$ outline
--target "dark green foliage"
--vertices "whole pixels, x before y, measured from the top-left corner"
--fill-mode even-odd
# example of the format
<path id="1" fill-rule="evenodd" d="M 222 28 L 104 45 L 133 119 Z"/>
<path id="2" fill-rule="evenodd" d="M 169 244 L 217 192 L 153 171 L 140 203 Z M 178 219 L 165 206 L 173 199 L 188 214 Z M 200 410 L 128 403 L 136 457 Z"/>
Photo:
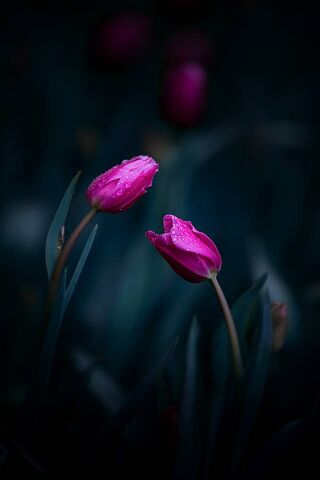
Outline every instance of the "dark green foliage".
<path id="1" fill-rule="evenodd" d="M 198 386 L 199 380 L 198 362 L 199 328 L 196 317 L 192 322 L 189 333 L 186 351 L 185 374 L 184 383 L 181 401 L 181 407 L 179 423 L 179 441 L 174 476 L 174 480 L 181 480 L 187 478 L 194 480 L 199 478 L 201 456 L 200 458 L 199 431 L 199 390 Z"/>
<path id="2" fill-rule="evenodd" d="M 80 170 L 75 176 L 68 187 L 65 193 L 55 214 L 51 224 L 47 235 L 45 251 L 46 264 L 47 272 L 49 280 L 50 280 L 55 264 L 59 254 L 58 249 L 59 240 L 61 233 L 61 228 L 65 226 L 66 217 L 67 217 L 70 207 L 75 188 L 81 174 Z"/>
<path id="3" fill-rule="evenodd" d="M 80 277 L 88 256 L 90 252 L 98 229 L 98 225 L 95 225 L 92 230 L 86 242 L 79 259 L 71 279 L 68 285 L 65 290 L 63 306 L 63 314 L 64 314 L 71 299 Z"/>
<path id="4" fill-rule="evenodd" d="M 108 430 L 108 435 L 112 435 L 122 430 L 133 417 L 152 388 L 155 384 L 162 371 L 166 366 L 177 345 L 178 338 L 169 348 L 156 366 L 136 388 L 130 395 L 124 404 L 111 420 Z"/>

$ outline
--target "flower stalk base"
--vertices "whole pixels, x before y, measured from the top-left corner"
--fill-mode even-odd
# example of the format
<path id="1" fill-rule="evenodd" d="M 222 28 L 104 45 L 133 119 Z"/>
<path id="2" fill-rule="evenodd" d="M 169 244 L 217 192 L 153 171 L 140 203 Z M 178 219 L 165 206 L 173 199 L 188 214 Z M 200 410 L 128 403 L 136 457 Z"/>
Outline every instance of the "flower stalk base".
<path id="1" fill-rule="evenodd" d="M 47 308 L 46 323 L 45 327 L 46 329 L 50 316 L 50 315 L 57 293 L 61 276 L 69 256 L 77 240 L 81 233 L 84 229 L 90 222 L 97 212 L 97 208 L 91 208 L 78 225 L 74 230 L 67 241 L 63 247 L 60 255 L 57 260 L 55 267 L 53 271 L 50 283 L 48 295 Z"/>
<path id="2" fill-rule="evenodd" d="M 225 320 L 229 336 L 232 354 L 234 373 L 237 382 L 240 383 L 243 377 L 244 372 L 242 358 L 237 334 L 232 314 L 223 292 L 217 279 L 217 277 L 214 273 L 209 279 L 214 289 L 221 307 Z"/>

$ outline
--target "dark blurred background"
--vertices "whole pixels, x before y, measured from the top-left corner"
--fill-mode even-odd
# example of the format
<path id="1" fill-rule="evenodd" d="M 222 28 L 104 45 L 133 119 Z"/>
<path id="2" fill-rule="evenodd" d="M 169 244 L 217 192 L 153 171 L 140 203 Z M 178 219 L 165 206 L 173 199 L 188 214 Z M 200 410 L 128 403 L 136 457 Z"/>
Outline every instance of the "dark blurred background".
<path id="1" fill-rule="evenodd" d="M 300 415 L 312 401 L 320 375 L 313 367 L 318 354 L 320 289 L 320 236 L 319 95 L 318 14 L 308 3 L 253 0 L 72 1 L 12 1 L 1 6 L 0 80 L 1 222 L 1 405 L 9 409 L 21 403 L 32 367 L 42 319 L 47 285 L 44 255 L 45 235 L 64 191 L 77 170 L 83 170 L 66 226 L 68 234 L 86 211 L 85 189 L 95 176 L 125 159 L 140 154 L 152 155 L 161 165 L 151 190 L 129 211 L 116 215 L 99 214 L 96 241 L 63 324 L 52 376 L 53 391 L 62 379 L 84 370 L 95 359 L 100 366 L 90 384 L 93 400 L 112 412 L 115 407 L 106 392 L 111 381 L 118 395 L 125 395 L 153 365 L 178 334 L 183 337 L 193 315 L 197 313 L 205 333 L 220 315 L 209 286 L 188 284 L 172 272 L 143 236 L 146 229 L 162 230 L 162 216 L 167 212 L 192 221 L 195 226 L 215 240 L 223 257 L 220 281 L 231 304 L 266 270 L 271 299 L 288 303 L 289 329 L 285 347 L 273 360 L 264 413 L 271 431 L 277 424 Z"/>

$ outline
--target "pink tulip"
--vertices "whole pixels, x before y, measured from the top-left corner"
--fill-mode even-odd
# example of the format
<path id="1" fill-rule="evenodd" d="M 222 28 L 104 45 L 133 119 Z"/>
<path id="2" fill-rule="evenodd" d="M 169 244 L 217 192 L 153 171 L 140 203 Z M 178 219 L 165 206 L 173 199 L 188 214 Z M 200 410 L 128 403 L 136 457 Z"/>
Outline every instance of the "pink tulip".
<path id="1" fill-rule="evenodd" d="M 122 67 L 137 61 L 144 53 L 149 44 L 152 31 L 152 25 L 151 20 L 148 16 L 135 12 L 126 11 L 115 14 L 109 18 L 101 25 L 96 34 L 94 45 L 95 54 L 100 61 L 110 66 L 117 66 Z"/>
<path id="2" fill-rule="evenodd" d="M 207 89 L 208 83 L 207 72 L 201 65 L 194 63 L 188 63 L 175 67 L 169 68 L 165 75 L 162 95 L 163 107 L 164 113 L 167 119 L 178 126 L 185 127 L 193 126 L 200 120 L 205 110 L 207 102 Z"/>
<path id="3" fill-rule="evenodd" d="M 193 226 L 191 222 L 180 219 L 172 215 L 165 215 L 163 219 L 164 233 L 159 235 L 152 231 L 146 231 L 146 238 L 151 242 L 176 273 L 183 277 L 186 280 L 195 283 L 210 279 L 212 276 L 217 274 L 221 268 L 222 262 L 220 254 L 216 246 L 210 238 L 205 234 L 199 231 Z"/>
<path id="4" fill-rule="evenodd" d="M 95 178 L 89 186 L 86 193 L 86 197 L 90 205 L 100 211 L 112 213 L 117 213 L 127 209 L 146 192 L 147 188 L 151 187 L 154 175 L 158 170 L 158 164 L 151 157 L 140 155 L 129 160 L 125 160 L 119 165 L 117 165 Z"/>

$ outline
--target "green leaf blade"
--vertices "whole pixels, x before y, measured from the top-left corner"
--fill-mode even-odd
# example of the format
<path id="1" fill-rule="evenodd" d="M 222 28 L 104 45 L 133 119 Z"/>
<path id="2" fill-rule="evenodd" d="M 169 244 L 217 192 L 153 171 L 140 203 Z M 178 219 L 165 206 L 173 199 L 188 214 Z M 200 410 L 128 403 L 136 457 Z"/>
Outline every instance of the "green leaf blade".
<path id="1" fill-rule="evenodd" d="M 196 317 L 192 322 L 189 333 L 187 345 L 186 360 L 186 368 L 184 386 L 179 426 L 179 442 L 177 458 L 174 474 L 174 480 L 181 480 L 185 478 L 196 480 L 199 476 L 199 428 L 197 411 L 198 407 L 197 403 L 198 399 L 198 347 L 199 327 Z"/>
<path id="2" fill-rule="evenodd" d="M 27 392 L 24 402 L 24 411 L 36 416 L 39 410 L 44 403 L 46 398 L 46 393 L 56 346 L 63 319 L 63 307 L 66 285 L 67 269 L 65 269 L 59 286 L 57 300 L 51 313 L 48 326 L 45 333 L 38 363 L 29 389 Z"/>
<path id="3" fill-rule="evenodd" d="M 66 191 L 63 197 L 55 214 L 49 229 L 46 240 L 45 253 L 46 266 L 48 278 L 50 280 L 56 261 L 58 257 L 58 244 L 61 228 L 65 223 L 66 218 L 69 211 L 76 185 L 81 174 L 81 171 L 78 171 L 74 178 L 73 178 Z"/>
<path id="4" fill-rule="evenodd" d="M 85 264 L 92 247 L 98 229 L 98 225 L 95 225 L 92 230 L 86 242 L 79 259 L 71 279 L 66 289 L 64 298 L 63 309 L 63 316 L 74 292 Z"/>
<path id="5" fill-rule="evenodd" d="M 231 408 L 229 405 L 234 395 L 233 389 L 232 368 L 230 343 L 224 320 L 221 318 L 220 324 L 214 335 L 212 345 L 212 382 L 214 393 L 210 415 L 205 464 L 205 479 L 208 479 L 212 473 L 213 465 L 217 460 L 216 455 L 219 436 L 224 428 L 225 416 L 224 411 Z M 239 340 L 242 355 L 244 360 L 245 366 L 247 366 L 250 355 L 250 346 L 248 343 L 248 335 L 257 322 L 257 312 L 259 303 L 261 300 L 261 294 L 266 282 L 267 274 L 264 274 L 257 280 L 255 284 L 242 294 L 234 304 L 231 309 Z"/>
<path id="6" fill-rule="evenodd" d="M 247 445 L 255 418 L 262 399 L 265 387 L 272 350 L 272 334 L 273 336 L 269 296 L 267 291 L 263 291 L 261 294 L 257 312 L 259 320 L 254 341 L 254 343 L 248 363 L 242 393 L 242 405 L 238 431 L 236 435 L 233 460 L 233 467 L 237 468 L 241 460 L 241 456 Z"/>

